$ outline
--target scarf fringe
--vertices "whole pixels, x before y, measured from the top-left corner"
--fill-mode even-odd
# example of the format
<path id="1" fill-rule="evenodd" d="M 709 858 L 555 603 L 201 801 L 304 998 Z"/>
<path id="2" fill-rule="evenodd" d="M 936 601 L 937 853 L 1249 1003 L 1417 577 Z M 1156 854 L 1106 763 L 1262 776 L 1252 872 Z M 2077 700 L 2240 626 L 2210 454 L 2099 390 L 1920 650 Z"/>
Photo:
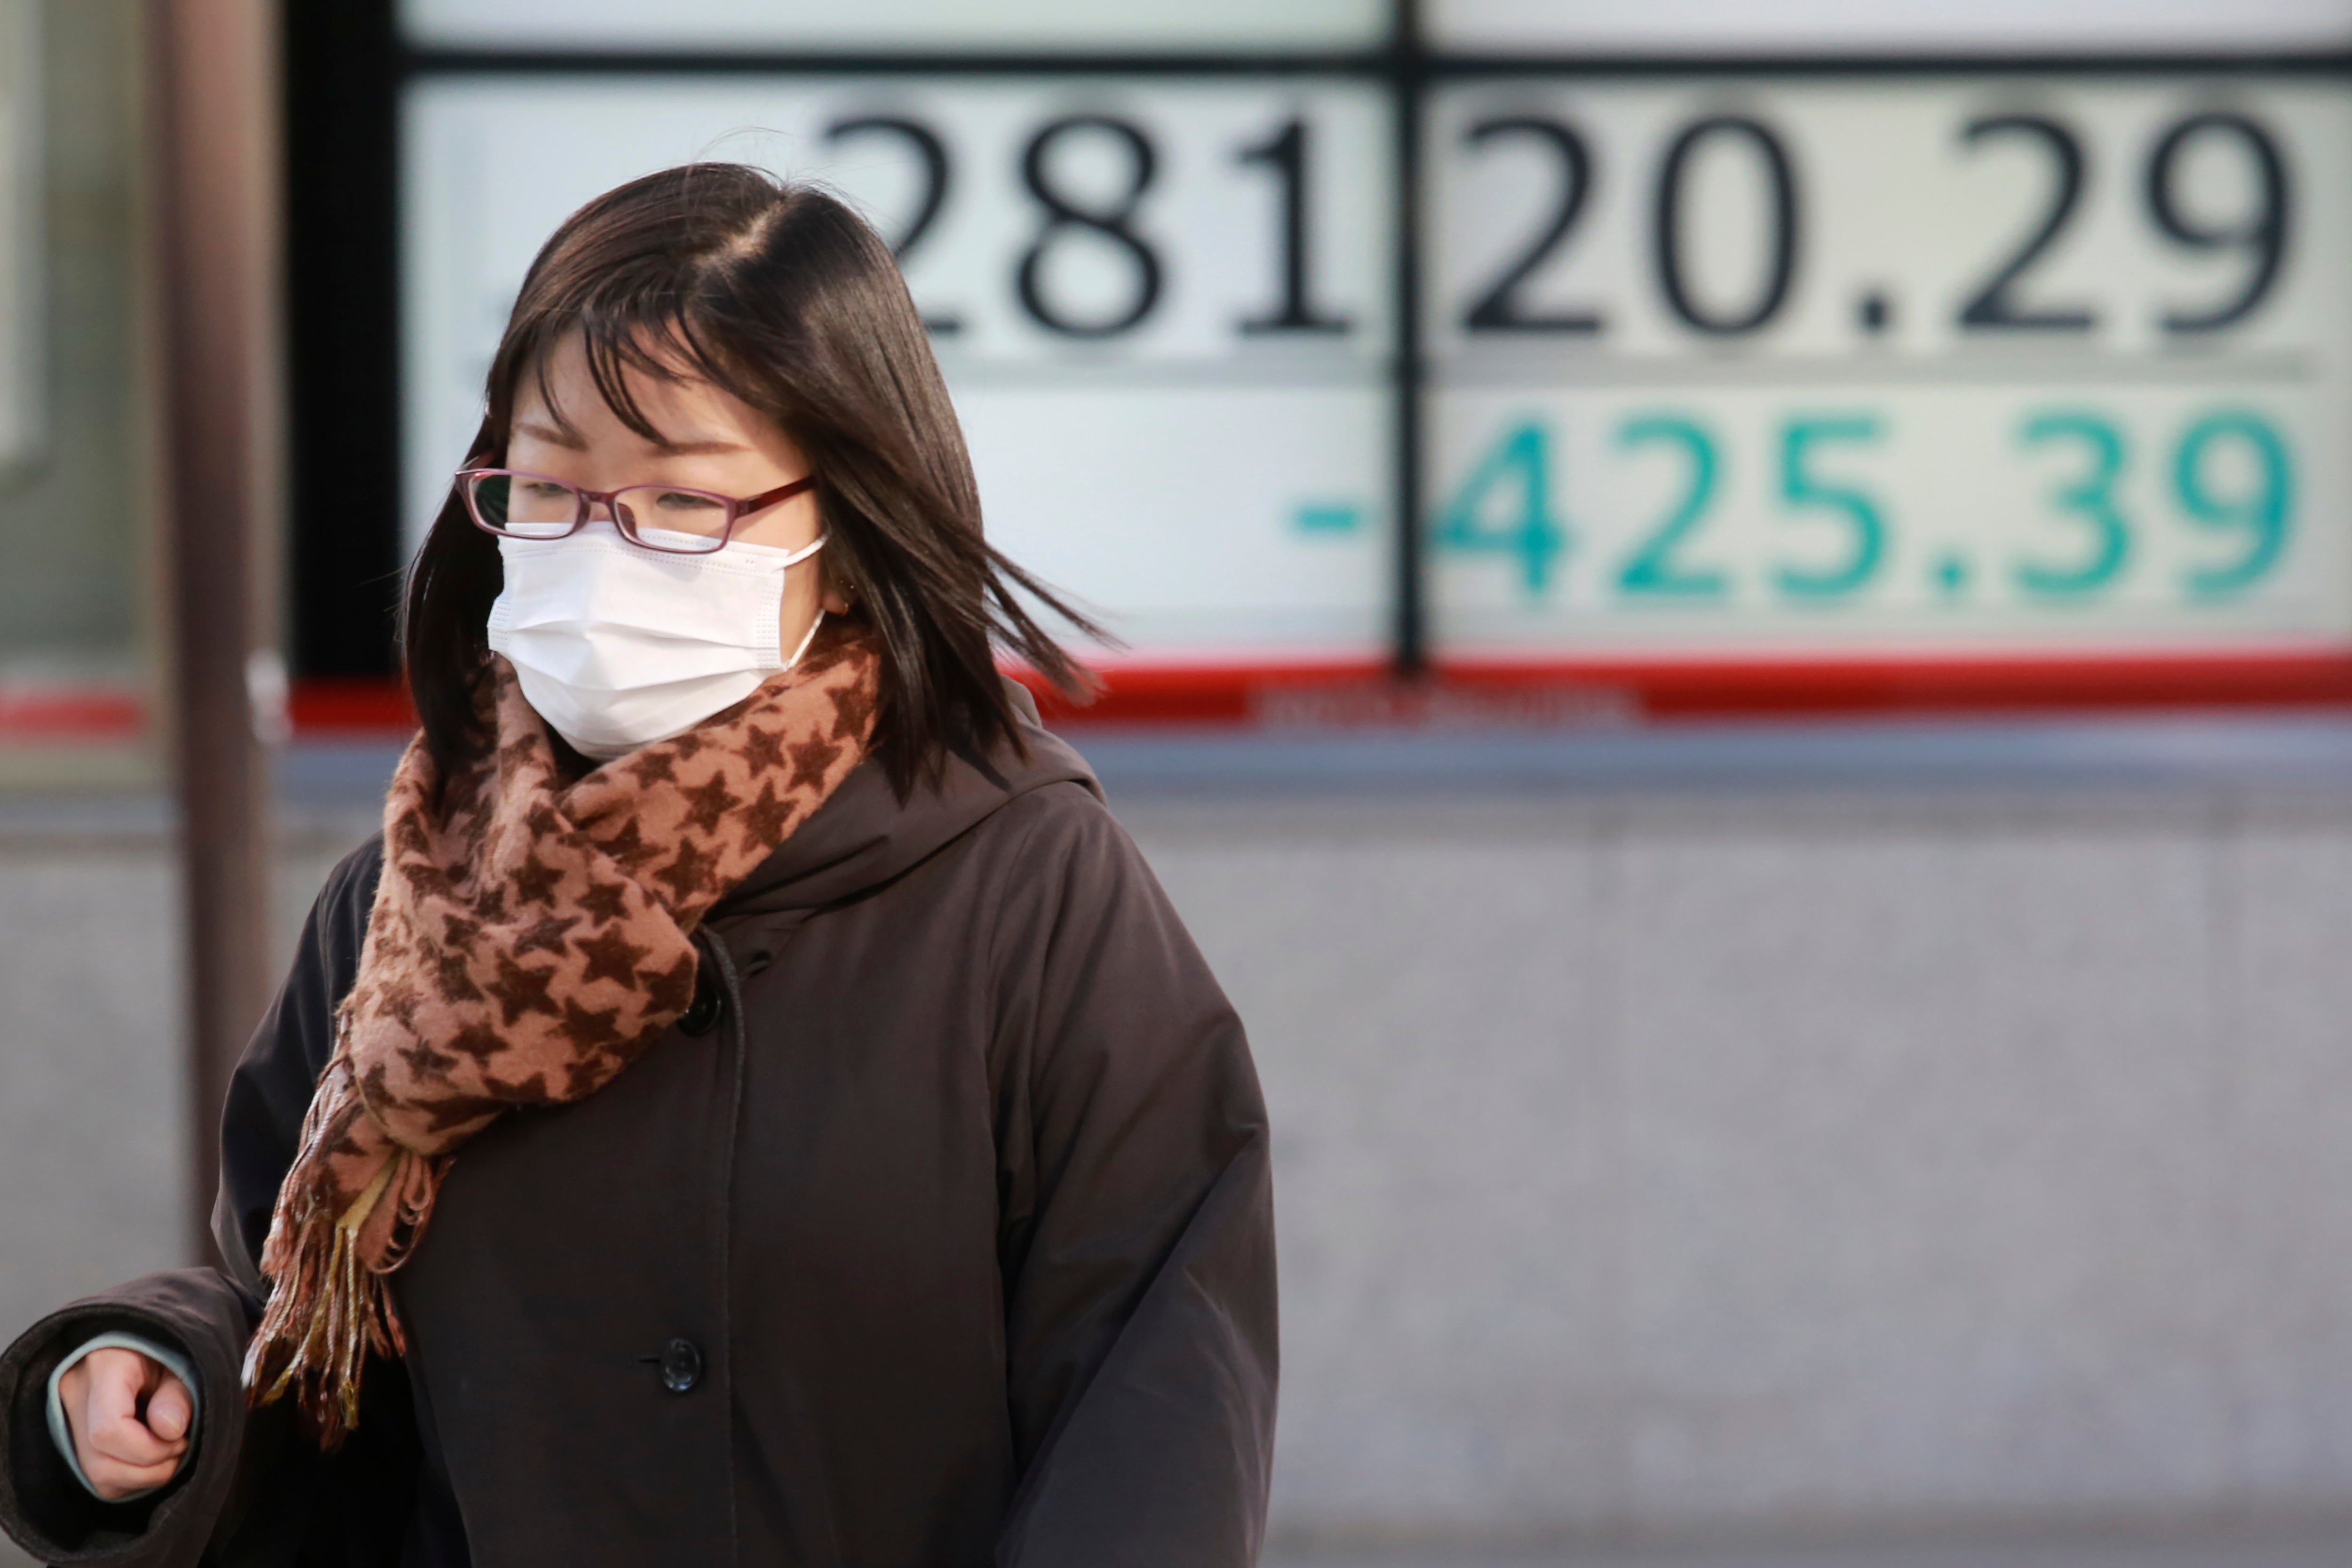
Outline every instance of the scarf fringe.
<path id="1" fill-rule="evenodd" d="M 273 1286 L 264 1315 L 248 1345 L 243 1375 L 249 1407 L 260 1408 L 291 1394 L 304 1425 L 326 1451 L 335 1451 L 358 1422 L 362 1377 L 367 1355 L 399 1356 L 407 1351 L 405 1336 L 384 1277 L 404 1262 L 431 1212 L 445 1163 L 395 1144 L 372 1181 L 340 1215 L 312 1203 L 292 1216 L 281 1213 L 266 1243 L 261 1267 Z M 309 1156 L 320 1142 L 344 1096 L 321 1094 L 315 1099 L 303 1128 L 302 1153 Z"/>

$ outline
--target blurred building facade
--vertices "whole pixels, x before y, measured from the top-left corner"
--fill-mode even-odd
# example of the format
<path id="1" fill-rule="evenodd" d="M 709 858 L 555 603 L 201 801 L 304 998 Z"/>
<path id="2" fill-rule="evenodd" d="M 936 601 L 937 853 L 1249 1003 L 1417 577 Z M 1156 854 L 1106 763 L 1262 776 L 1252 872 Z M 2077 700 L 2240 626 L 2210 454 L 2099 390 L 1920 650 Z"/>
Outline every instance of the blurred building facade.
<path id="1" fill-rule="evenodd" d="M 11 566 L 0 578 L 0 776 L 22 785 L 152 784 L 162 777 L 151 727 L 157 624 L 152 533 L 153 436 L 149 321 L 142 271 L 141 12 L 125 0 L 62 6 L 16 0 L 0 10 L 0 159 L 9 211 L 5 283 L 0 283 L 5 414 L 0 417 L 0 532 Z"/>

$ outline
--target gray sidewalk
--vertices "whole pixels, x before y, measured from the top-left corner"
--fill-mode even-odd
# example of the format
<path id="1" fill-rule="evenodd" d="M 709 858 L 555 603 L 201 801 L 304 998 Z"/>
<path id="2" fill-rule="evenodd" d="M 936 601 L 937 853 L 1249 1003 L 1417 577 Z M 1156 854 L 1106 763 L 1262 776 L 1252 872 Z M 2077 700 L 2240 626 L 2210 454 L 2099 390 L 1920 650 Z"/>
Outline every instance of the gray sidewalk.
<path id="1" fill-rule="evenodd" d="M 1268 1554 L 1262 1568 L 2352 1568 L 2352 1528 L 2326 1535 L 2114 1540 L 2078 1538 L 2058 1542 L 2024 1540 L 1969 1544 L 1901 1544 L 1812 1548 L 1574 1549 L 1549 1554 L 1407 1553 L 1370 1555 Z M 0 1568 L 30 1568 L 31 1561 L 0 1540 Z"/>
<path id="2" fill-rule="evenodd" d="M 1973 1542 L 1748 1548 L 1727 1545 L 1678 1549 L 1570 1549 L 1552 1553 L 1482 1554 L 1437 1552 L 1370 1555 L 1267 1555 L 1263 1568 L 2352 1568 L 2352 1527 L 2322 1534 L 2203 1535 L 2192 1537 L 2111 1539 L 2084 1535 L 2057 1541 L 2023 1538 Z"/>

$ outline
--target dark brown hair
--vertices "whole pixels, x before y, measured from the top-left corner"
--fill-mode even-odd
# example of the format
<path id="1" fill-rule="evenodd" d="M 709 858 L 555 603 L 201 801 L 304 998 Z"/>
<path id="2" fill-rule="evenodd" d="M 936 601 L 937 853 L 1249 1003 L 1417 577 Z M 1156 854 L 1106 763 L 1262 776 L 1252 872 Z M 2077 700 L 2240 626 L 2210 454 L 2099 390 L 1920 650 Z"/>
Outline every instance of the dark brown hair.
<path id="1" fill-rule="evenodd" d="M 530 267 L 488 375 L 486 416 L 465 466 L 502 463 L 521 376 L 544 377 L 558 342 L 580 332 L 595 386 L 619 419 L 651 440 L 661 437 L 627 392 L 628 371 L 664 380 L 704 378 L 776 420 L 809 457 L 828 543 L 820 557 L 831 585 L 855 591 L 855 612 L 875 628 L 883 647 L 875 750 L 902 796 L 919 778 L 936 778 L 949 752 L 1021 745 L 1013 707 L 994 666 L 998 645 L 1070 697 L 1083 695 L 1085 676 L 1018 598 L 1016 589 L 1091 637 L 1102 634 L 985 542 L 971 464 L 924 328 L 887 246 L 840 200 L 747 166 L 717 163 L 684 165 L 631 182 L 581 207 L 549 240 Z M 488 672 L 487 616 L 503 582 L 497 541 L 476 528 L 453 489 L 410 571 L 403 626 L 404 668 L 428 747 L 445 778 L 483 755 L 491 741 L 476 701 Z"/>

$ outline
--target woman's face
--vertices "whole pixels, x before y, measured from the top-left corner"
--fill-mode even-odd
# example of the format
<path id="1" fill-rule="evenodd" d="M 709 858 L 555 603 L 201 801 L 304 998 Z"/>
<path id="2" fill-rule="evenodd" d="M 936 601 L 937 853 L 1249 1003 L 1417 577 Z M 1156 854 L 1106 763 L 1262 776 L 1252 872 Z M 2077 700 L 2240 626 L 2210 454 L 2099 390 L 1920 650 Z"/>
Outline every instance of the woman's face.
<path id="1" fill-rule="evenodd" d="M 564 480 L 583 489 L 607 492 L 639 484 L 668 485 L 747 499 L 799 479 L 810 471 L 807 458 L 780 426 L 734 395 L 697 378 L 666 382 L 629 371 L 627 390 L 662 439 L 653 441 L 627 427 L 595 388 L 582 338 L 575 332 L 561 342 L 550 360 L 545 382 L 565 420 L 556 420 L 533 374 L 521 377 L 504 467 Z M 738 520 L 731 541 L 795 550 L 815 541 L 822 527 L 815 496 L 807 490 Z M 824 574 L 814 559 L 789 572 L 781 611 L 782 647 L 797 647 L 821 607 L 837 615 L 847 607 L 838 595 L 822 588 Z M 593 516 L 610 516 L 601 505 Z"/>

